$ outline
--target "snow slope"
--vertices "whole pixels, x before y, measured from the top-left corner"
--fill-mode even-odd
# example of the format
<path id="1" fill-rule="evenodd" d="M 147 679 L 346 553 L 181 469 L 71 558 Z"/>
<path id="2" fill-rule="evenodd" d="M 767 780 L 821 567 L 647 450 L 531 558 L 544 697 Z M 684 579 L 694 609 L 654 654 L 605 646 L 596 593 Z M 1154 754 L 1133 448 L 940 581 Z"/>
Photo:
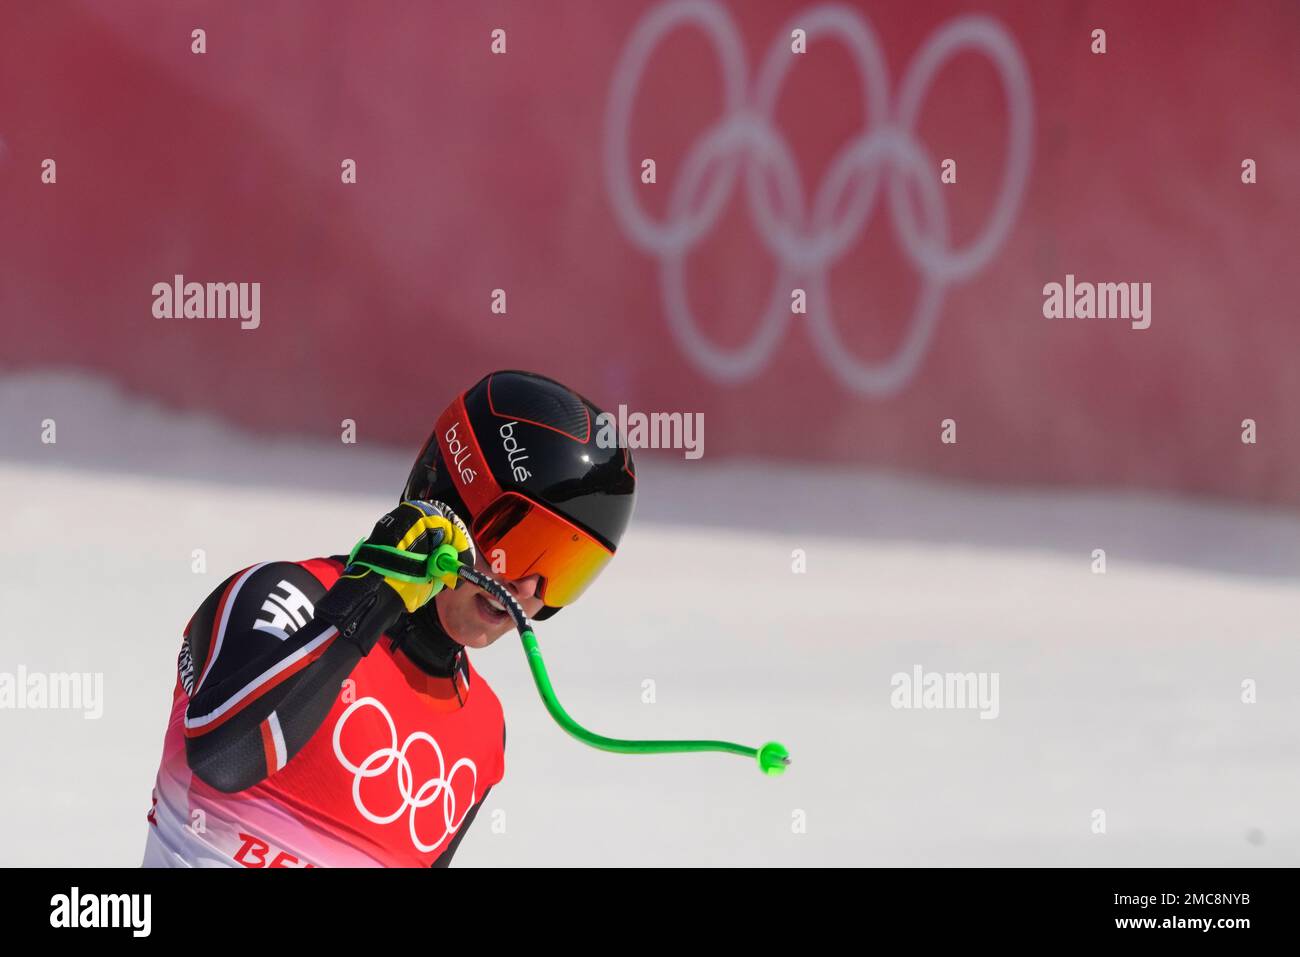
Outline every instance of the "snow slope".
<path id="1" fill-rule="evenodd" d="M 751 763 L 730 755 L 615 756 L 573 742 L 549 720 L 533 688 L 517 640 L 508 636 L 473 659 L 507 707 L 507 775 L 457 854 L 457 865 L 755 865 L 1300 864 L 1296 803 L 1300 790 L 1300 520 L 1292 513 L 1133 495 L 964 486 L 879 474 L 802 471 L 753 462 L 688 462 L 642 456 L 640 512 L 617 560 L 583 602 L 538 629 L 561 702 L 583 724 L 610 735 L 783 740 L 795 759 L 787 776 L 765 780 Z M 192 609 L 227 573 L 257 561 L 345 551 L 392 502 L 414 451 L 377 448 L 337 444 L 248 436 L 201 417 L 166 411 L 75 375 L 0 377 L 0 670 L 103 672 L 105 711 L 98 721 L 65 711 L 1 710 L 0 864 L 137 865 L 182 629 Z M 969 711 L 894 710 L 889 679 L 918 665 L 929 671 L 997 672 L 1001 700 L 996 721 Z M 1092 574 L 1092 549 L 1107 549 L 1108 573 Z M 38 441 L 45 417 L 57 421 L 57 444 Z M 1242 680 L 1258 682 L 1258 703 L 1241 703 Z M 1091 833 L 1093 809 L 1106 810 L 1107 834 Z M 793 550 L 805 550 L 807 573 L 791 573 Z M 194 549 L 206 551 L 207 573 L 190 570 Z M 642 702 L 645 680 L 655 682 L 655 704 Z"/>

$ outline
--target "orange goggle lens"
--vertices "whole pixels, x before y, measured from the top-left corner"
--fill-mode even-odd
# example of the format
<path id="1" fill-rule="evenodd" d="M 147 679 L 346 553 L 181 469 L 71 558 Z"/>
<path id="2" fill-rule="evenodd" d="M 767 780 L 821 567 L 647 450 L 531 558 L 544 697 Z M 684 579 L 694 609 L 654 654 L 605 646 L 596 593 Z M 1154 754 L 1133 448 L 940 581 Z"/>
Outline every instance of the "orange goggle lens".
<path id="1" fill-rule="evenodd" d="M 536 574 L 542 577 L 540 595 L 547 606 L 559 607 L 572 603 L 586 588 L 614 554 L 583 530 L 555 513 L 513 492 L 504 493 L 474 520 L 471 530 L 476 544 L 489 568 L 497 575 L 514 580 Z"/>

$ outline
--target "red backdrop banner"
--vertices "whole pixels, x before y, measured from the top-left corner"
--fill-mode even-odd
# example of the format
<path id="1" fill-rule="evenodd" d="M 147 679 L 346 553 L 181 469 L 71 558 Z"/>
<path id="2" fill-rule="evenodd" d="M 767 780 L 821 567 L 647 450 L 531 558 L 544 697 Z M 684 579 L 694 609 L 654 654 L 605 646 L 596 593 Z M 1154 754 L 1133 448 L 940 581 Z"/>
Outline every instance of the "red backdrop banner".
<path id="1" fill-rule="evenodd" d="M 741 455 L 886 466 L 989 480 L 1124 485 L 1299 503 L 1296 253 L 1300 4 L 1279 2 L 889 3 L 820 6 L 783 3 L 150 3 L 10 5 L 0 37 L 3 366 L 91 368 L 176 406 L 211 410 L 257 429 L 327 434 L 354 418 L 361 439 L 419 445 L 448 396 L 494 366 L 533 368 L 569 381 L 601 405 L 705 414 L 707 458 Z M 180 275 L 191 282 L 260 283 L 259 324 L 154 316 L 155 286 Z M 1045 319 L 1044 286 L 1071 283 L 1138 283 L 1147 319 Z M 1258 444 L 1241 442 L 1243 419 L 1258 422 Z M 940 442 L 942 420 L 955 420 L 957 444 Z"/>

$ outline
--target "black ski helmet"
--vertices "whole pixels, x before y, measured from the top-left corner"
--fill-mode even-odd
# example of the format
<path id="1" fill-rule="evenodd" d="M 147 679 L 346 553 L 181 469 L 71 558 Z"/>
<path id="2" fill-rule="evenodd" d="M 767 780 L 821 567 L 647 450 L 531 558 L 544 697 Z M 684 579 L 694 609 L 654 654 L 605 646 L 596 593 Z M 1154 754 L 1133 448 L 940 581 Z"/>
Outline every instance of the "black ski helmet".
<path id="1" fill-rule="evenodd" d="M 541 575 L 540 595 L 546 607 L 535 617 L 544 618 L 575 599 L 613 555 L 631 519 L 635 501 L 635 470 L 630 452 L 622 442 L 615 421 L 587 399 L 557 381 L 535 373 L 507 370 L 490 373 L 453 401 L 441 415 L 409 474 L 402 499 L 432 499 L 446 502 L 467 522 L 480 552 L 489 566 L 511 578 Z"/>

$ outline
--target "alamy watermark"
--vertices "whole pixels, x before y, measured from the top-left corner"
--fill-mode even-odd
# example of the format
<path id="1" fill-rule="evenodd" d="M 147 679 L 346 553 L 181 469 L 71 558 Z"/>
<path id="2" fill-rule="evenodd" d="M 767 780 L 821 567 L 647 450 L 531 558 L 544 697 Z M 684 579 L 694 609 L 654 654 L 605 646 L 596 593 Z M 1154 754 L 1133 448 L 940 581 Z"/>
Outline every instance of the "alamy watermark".
<path id="1" fill-rule="evenodd" d="M 109 928 L 130 929 L 133 937 L 148 937 L 151 932 L 151 895 L 147 893 L 83 893 L 79 887 L 73 886 L 67 894 L 55 894 L 50 901 L 50 927 L 62 929 L 93 928 Z"/>
<path id="2" fill-rule="evenodd" d="M 925 672 L 921 665 L 915 665 L 910 673 L 898 672 L 891 677 L 890 705 L 896 709 L 958 709 L 979 710 L 981 720 L 996 719 L 1000 713 L 999 694 L 999 673 L 951 673 Z"/>
<path id="3" fill-rule="evenodd" d="M 240 319 L 240 329 L 257 329 L 260 324 L 260 282 L 185 282 L 182 274 L 176 274 L 171 282 L 157 282 L 152 288 L 154 299 L 152 312 L 155 318 L 178 319 Z"/>
<path id="4" fill-rule="evenodd" d="M 1044 303 L 1042 309 L 1043 317 L 1050 319 L 1116 319 L 1129 320 L 1133 329 L 1144 330 L 1150 327 L 1152 318 L 1151 305 L 1151 282 L 1128 282 L 1108 283 L 1076 282 L 1074 274 L 1066 274 L 1065 283 L 1050 282 L 1043 287 Z"/>
<path id="5" fill-rule="evenodd" d="M 615 448 L 621 445 L 631 449 L 643 448 L 662 449 L 685 449 L 685 459 L 698 459 L 704 454 L 704 418 L 701 412 L 629 412 L 626 405 L 620 404 L 617 413 L 603 412 L 597 416 L 597 446 L 603 448 Z"/>
<path id="6" fill-rule="evenodd" d="M 30 672 L 21 664 L 15 672 L 0 672 L 0 709 L 27 710 L 82 710 L 86 719 L 97 720 L 103 715 L 103 673 Z"/>

